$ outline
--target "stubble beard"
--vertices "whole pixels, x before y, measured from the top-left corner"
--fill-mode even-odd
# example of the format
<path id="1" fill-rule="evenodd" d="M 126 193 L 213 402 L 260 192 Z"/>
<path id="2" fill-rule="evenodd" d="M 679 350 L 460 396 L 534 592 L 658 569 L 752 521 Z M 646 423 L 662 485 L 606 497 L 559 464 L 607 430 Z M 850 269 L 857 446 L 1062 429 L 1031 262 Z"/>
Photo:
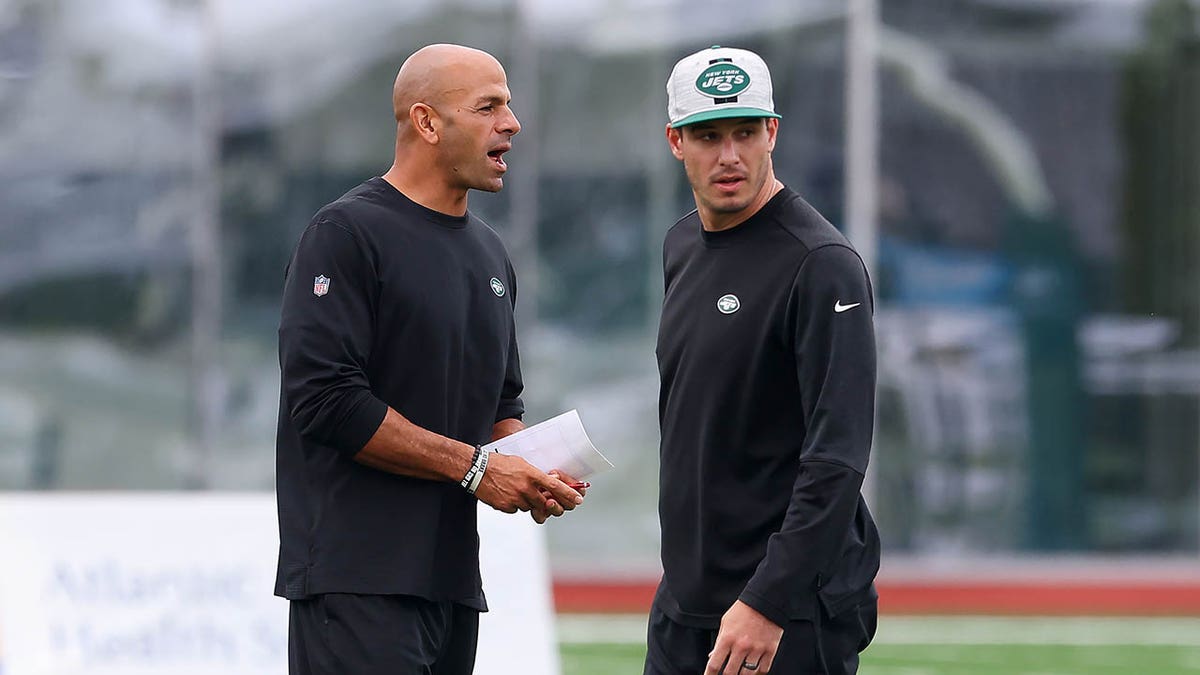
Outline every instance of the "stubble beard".
<path id="1" fill-rule="evenodd" d="M 503 187 L 503 178 L 490 176 L 491 171 L 490 167 L 480 167 L 476 175 L 472 175 L 467 171 L 471 168 L 468 163 L 456 165 L 452 170 L 452 174 L 456 177 L 455 185 L 465 190 L 476 190 L 495 193 L 500 192 Z"/>
<path id="2" fill-rule="evenodd" d="M 483 180 L 481 185 L 475 187 L 475 189 L 488 192 L 497 193 L 503 189 L 503 178 L 497 178 L 484 181 Z"/>
<path id="3" fill-rule="evenodd" d="M 751 206 L 766 184 L 767 172 L 763 171 L 759 177 L 749 176 L 745 185 L 751 189 L 748 194 L 743 197 L 739 195 L 736 202 L 723 201 L 719 194 L 713 187 L 711 192 L 717 196 L 715 200 L 699 198 L 704 202 L 704 206 L 713 213 L 730 214 L 738 213 Z M 693 188 L 698 196 L 704 194 Z"/>
<path id="4" fill-rule="evenodd" d="M 769 174 L 768 166 L 760 166 L 757 175 L 747 171 L 747 186 L 752 186 L 749 194 L 735 203 L 722 201 L 731 197 L 722 197 L 706 176 L 694 176 L 688 162 L 684 159 L 684 168 L 698 206 L 702 206 L 713 213 L 726 214 L 734 214 L 743 210 L 752 204 L 763 189 Z M 698 189 L 698 185 L 706 186 L 707 191 Z M 704 196 L 711 193 L 713 200 Z"/>

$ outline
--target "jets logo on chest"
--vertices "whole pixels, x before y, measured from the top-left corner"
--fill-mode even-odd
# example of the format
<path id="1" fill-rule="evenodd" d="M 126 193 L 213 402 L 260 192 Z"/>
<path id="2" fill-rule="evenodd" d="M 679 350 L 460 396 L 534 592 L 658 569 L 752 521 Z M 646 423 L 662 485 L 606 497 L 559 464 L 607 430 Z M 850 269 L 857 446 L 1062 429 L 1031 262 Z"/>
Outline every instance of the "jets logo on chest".
<path id="1" fill-rule="evenodd" d="M 740 301 L 736 295 L 732 294 L 725 294 L 718 299 L 716 305 L 719 312 L 727 315 L 732 314 L 740 309 Z"/>

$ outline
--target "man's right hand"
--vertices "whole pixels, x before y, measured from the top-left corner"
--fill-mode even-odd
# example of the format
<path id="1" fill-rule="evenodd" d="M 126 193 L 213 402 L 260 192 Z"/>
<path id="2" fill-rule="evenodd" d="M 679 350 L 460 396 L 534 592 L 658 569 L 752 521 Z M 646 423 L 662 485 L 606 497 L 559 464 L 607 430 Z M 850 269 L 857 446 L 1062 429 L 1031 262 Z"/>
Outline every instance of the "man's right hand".
<path id="1" fill-rule="evenodd" d="M 543 472 L 520 457 L 494 452 L 489 458 L 488 465 L 481 482 L 475 493 L 476 497 L 493 508 L 508 513 L 520 511 L 529 511 L 536 522 L 542 523 L 551 516 L 560 516 L 567 510 L 572 510 L 583 501 L 583 496 L 554 475 Z"/>

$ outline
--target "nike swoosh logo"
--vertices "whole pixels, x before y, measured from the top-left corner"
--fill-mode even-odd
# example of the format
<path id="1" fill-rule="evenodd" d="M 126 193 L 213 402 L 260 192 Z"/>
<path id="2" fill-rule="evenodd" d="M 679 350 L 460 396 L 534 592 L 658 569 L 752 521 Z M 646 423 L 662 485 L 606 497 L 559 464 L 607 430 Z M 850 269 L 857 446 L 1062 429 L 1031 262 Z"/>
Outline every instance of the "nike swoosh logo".
<path id="1" fill-rule="evenodd" d="M 859 306 L 861 302 L 844 305 L 838 300 L 835 304 L 834 311 L 837 313 L 841 313 L 849 310 Z"/>

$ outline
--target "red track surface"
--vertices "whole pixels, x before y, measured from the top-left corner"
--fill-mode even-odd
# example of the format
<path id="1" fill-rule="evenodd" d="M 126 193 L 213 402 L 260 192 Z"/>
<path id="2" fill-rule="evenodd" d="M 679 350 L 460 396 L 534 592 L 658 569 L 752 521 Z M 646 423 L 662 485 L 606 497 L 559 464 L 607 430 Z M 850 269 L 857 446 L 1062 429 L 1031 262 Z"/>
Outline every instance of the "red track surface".
<path id="1" fill-rule="evenodd" d="M 879 581 L 880 612 L 895 614 L 996 614 L 1063 615 L 1181 615 L 1200 616 L 1200 580 L 1168 580 L 1160 582 L 1140 580 L 1134 582 L 1049 580 L 959 581 L 942 582 L 924 581 Z M 557 580 L 553 588 L 557 611 L 609 613 L 647 612 L 653 597 L 656 580 L 587 581 L 577 580 Z"/>

